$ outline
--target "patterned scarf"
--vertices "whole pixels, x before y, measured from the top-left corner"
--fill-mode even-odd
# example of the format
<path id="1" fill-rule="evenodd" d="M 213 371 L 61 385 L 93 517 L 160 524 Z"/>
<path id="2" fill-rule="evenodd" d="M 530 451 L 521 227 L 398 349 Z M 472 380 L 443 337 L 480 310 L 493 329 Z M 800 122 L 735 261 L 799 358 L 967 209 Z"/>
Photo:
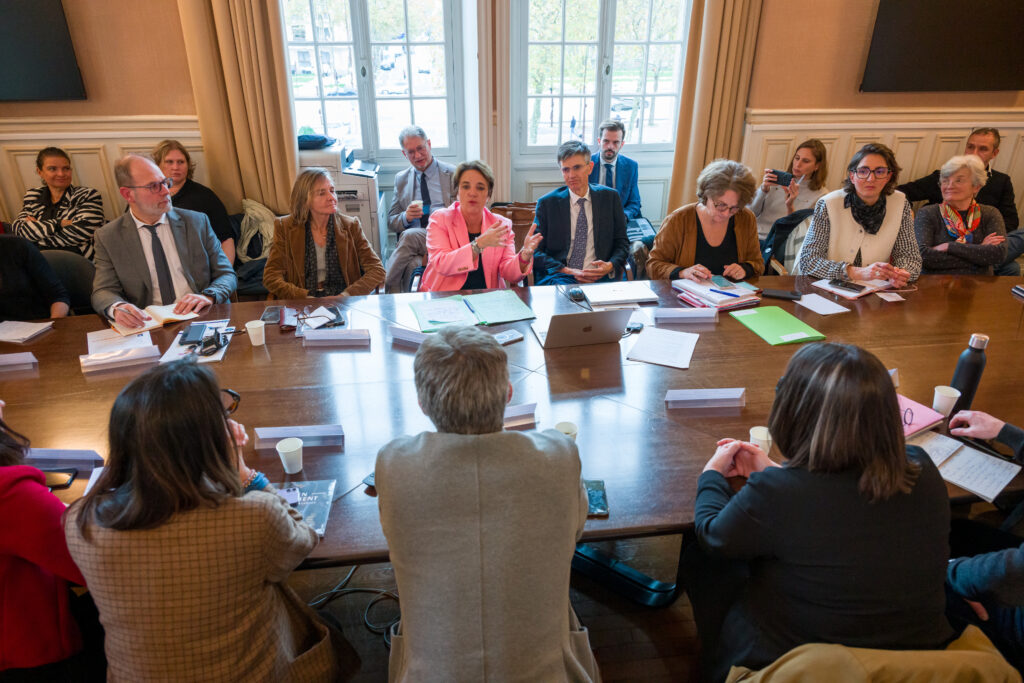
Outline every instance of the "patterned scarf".
<path id="1" fill-rule="evenodd" d="M 874 235 L 879 231 L 885 217 L 887 202 L 885 196 L 880 196 L 874 205 L 869 206 L 862 200 L 853 188 L 848 188 L 844 200 L 844 208 L 849 208 L 855 221 L 869 234 Z"/>
<path id="2" fill-rule="evenodd" d="M 305 286 L 311 295 L 334 296 L 343 292 L 347 285 L 339 264 L 339 258 L 335 241 L 334 218 L 333 215 L 328 219 L 325 253 L 326 279 L 322 291 L 318 288 L 316 251 L 309 220 L 305 225 Z"/>
<path id="3" fill-rule="evenodd" d="M 939 210 L 948 234 L 959 243 L 967 243 L 969 234 L 973 232 L 980 224 L 980 208 L 976 201 L 972 199 L 967 215 L 966 223 L 957 210 L 944 202 L 940 204 Z"/>

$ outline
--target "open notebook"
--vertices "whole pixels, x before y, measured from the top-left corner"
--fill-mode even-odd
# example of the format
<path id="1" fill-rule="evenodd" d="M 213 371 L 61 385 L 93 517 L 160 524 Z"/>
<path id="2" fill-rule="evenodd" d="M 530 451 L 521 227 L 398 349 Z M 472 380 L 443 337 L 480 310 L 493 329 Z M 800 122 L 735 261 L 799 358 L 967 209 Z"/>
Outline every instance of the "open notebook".
<path id="1" fill-rule="evenodd" d="M 153 319 L 144 322 L 143 326 L 139 328 L 129 328 L 112 321 L 112 327 L 124 336 L 136 335 L 142 332 L 159 328 L 168 323 L 189 320 L 198 317 L 198 313 L 192 312 L 181 314 L 174 313 L 175 303 L 166 305 L 148 305 L 143 311 Z"/>

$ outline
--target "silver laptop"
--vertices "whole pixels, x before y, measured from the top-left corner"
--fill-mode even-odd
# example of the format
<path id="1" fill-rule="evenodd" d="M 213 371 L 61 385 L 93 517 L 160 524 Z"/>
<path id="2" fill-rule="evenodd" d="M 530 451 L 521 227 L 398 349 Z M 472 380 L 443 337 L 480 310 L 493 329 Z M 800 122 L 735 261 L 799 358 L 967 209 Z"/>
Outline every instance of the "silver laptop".
<path id="1" fill-rule="evenodd" d="M 544 349 L 617 342 L 622 338 L 633 311 L 632 309 L 610 309 L 612 310 L 584 311 L 574 313 L 553 315 L 546 325 L 540 321 L 532 323 L 531 327 Z"/>

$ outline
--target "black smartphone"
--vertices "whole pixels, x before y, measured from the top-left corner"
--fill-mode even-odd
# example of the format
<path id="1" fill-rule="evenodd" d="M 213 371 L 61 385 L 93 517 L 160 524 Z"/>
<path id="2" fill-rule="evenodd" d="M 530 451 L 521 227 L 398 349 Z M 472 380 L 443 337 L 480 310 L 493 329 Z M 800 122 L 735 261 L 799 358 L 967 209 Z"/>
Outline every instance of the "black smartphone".
<path id="1" fill-rule="evenodd" d="M 52 491 L 69 488 L 77 476 L 78 470 L 75 468 L 59 468 L 55 469 L 46 469 L 40 470 L 44 473 L 46 486 Z"/>
<path id="2" fill-rule="evenodd" d="M 799 292 L 795 291 L 772 289 L 763 289 L 761 294 L 765 297 L 792 300 L 799 300 L 803 295 Z"/>
<path id="3" fill-rule="evenodd" d="M 858 293 L 866 288 L 864 286 L 853 282 L 839 279 L 833 279 L 828 282 L 833 287 L 839 288 Z"/>
<path id="4" fill-rule="evenodd" d="M 206 325 L 202 323 L 192 323 L 184 330 L 179 339 L 179 344 L 185 346 L 198 344 L 202 342 L 205 335 Z"/>
<path id="5" fill-rule="evenodd" d="M 283 307 L 280 312 L 279 326 L 282 331 L 288 331 L 295 330 L 298 324 L 298 313 L 296 309 L 287 307 Z"/>
<path id="6" fill-rule="evenodd" d="M 333 320 L 326 323 L 323 327 L 338 327 L 343 326 L 347 323 L 344 315 L 338 306 L 334 305 L 324 306 L 334 317 Z"/>
<path id="7" fill-rule="evenodd" d="M 607 517 L 609 512 L 605 488 L 605 484 L 603 480 L 583 480 L 588 499 L 588 516 Z"/>
<path id="8" fill-rule="evenodd" d="M 281 311 L 283 307 L 278 305 L 273 305 L 265 307 L 265 308 L 260 318 L 263 322 L 270 324 L 275 324 L 280 322 Z"/>
<path id="9" fill-rule="evenodd" d="M 790 173 L 778 170 L 773 169 L 772 173 L 776 175 L 776 180 L 774 184 L 781 186 L 789 186 L 793 179 L 793 175 Z"/>

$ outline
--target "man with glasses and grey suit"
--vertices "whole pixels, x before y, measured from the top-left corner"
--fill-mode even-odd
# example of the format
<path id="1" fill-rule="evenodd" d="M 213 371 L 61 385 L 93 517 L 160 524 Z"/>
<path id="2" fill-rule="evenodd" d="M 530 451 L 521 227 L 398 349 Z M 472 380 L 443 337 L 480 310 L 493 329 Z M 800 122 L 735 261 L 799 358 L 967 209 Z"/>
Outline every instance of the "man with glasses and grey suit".
<path id="1" fill-rule="evenodd" d="M 150 159 L 136 155 L 126 155 L 115 164 L 115 175 L 121 196 L 127 201 L 130 210 L 95 232 L 95 274 L 92 297 L 93 308 L 100 314 L 130 328 L 142 327 L 149 316 L 142 309 L 152 304 L 162 305 L 175 304 L 174 312 L 180 314 L 201 310 L 214 303 L 226 303 L 236 288 L 237 278 L 205 214 L 172 207 L 169 189 L 171 182 Z"/>
<path id="2" fill-rule="evenodd" d="M 395 176 L 393 200 L 389 211 L 388 220 L 389 229 L 397 234 L 399 239 L 397 248 L 388 260 L 385 284 L 388 293 L 405 291 L 416 268 L 425 265 L 426 250 L 426 229 L 432 209 L 447 207 L 452 201 L 452 179 L 455 169 L 452 165 L 433 159 L 431 143 L 424 130 L 418 126 L 408 126 L 399 133 L 399 141 L 404 155 L 412 165 Z"/>

